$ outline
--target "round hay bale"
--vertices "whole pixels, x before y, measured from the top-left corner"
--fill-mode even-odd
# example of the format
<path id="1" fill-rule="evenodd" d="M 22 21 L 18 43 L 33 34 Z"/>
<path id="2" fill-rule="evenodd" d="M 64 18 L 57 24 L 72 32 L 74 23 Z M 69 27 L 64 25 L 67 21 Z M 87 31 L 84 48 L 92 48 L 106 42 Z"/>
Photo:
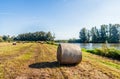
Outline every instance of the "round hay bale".
<path id="1" fill-rule="evenodd" d="M 13 45 L 16 45 L 16 42 L 13 42 Z"/>
<path id="2" fill-rule="evenodd" d="M 81 62 L 82 58 L 82 54 L 80 46 L 73 44 L 59 44 L 58 48 L 57 49 L 57 59 L 60 64 L 77 64 Z"/>

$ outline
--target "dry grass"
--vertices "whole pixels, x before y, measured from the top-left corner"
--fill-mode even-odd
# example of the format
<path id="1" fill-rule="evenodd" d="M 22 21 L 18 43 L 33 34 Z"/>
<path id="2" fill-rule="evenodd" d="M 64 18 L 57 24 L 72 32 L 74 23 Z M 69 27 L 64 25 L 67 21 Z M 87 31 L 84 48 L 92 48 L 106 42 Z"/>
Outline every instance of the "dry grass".
<path id="1" fill-rule="evenodd" d="M 18 44 L 15 46 L 9 45 L 11 46 L 5 46 L 0 48 L 0 55 L 2 57 L 0 62 L 0 79 L 120 79 L 120 74 L 119 76 L 120 70 L 120 62 L 118 61 L 112 60 L 98 56 L 90 54 L 90 53 L 83 52 L 83 59 L 81 63 L 77 65 L 59 65 L 56 59 L 56 54 L 57 46 L 53 45 L 44 44 L 36 43 L 28 43 L 24 44 Z M 4 52 L 1 53 L 1 50 L 2 51 Z M 8 50 L 4 50 L 7 49 L 8 47 Z M 5 51 L 5 55 L 4 53 Z"/>

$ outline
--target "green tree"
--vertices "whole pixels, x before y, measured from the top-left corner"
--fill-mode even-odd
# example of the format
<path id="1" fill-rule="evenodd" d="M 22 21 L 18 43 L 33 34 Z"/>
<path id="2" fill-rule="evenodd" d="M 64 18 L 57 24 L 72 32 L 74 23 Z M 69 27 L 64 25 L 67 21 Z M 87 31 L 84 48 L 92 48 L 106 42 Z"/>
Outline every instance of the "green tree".
<path id="1" fill-rule="evenodd" d="M 5 41 L 8 41 L 9 37 L 9 34 L 8 36 L 4 35 L 3 37 L 2 35 L 2 39 Z"/>
<path id="2" fill-rule="evenodd" d="M 86 28 L 82 28 L 79 34 L 80 42 L 85 43 L 89 42 L 88 41 L 87 33 L 87 29 Z"/>
<path id="3" fill-rule="evenodd" d="M 14 40 L 25 41 L 53 41 L 55 37 L 55 36 L 52 35 L 51 32 L 47 32 L 47 33 L 43 31 L 38 31 L 40 32 L 29 33 L 19 34 L 17 37 L 16 36 Z"/>
<path id="4" fill-rule="evenodd" d="M 110 23 L 109 28 L 109 42 L 112 43 L 119 43 L 120 37 L 119 38 L 120 34 L 119 36 L 120 29 L 119 31 L 120 25 L 118 24 L 111 25 Z"/>
<path id="5" fill-rule="evenodd" d="M 47 41 L 54 40 L 54 38 L 51 33 L 52 32 L 48 32 L 46 35 L 46 39 L 49 40 Z"/>
<path id="6" fill-rule="evenodd" d="M 90 39 L 91 35 L 89 30 L 88 29 L 87 36 L 87 42 L 90 42 Z"/>
<path id="7" fill-rule="evenodd" d="M 90 40 L 94 43 L 98 43 L 100 39 L 100 35 L 98 29 L 96 27 L 92 27 L 91 32 L 91 39 L 93 40 Z"/>
<path id="8" fill-rule="evenodd" d="M 104 43 L 103 42 L 105 43 L 107 41 L 108 37 L 108 25 L 101 25 L 100 34 L 100 42 Z"/>

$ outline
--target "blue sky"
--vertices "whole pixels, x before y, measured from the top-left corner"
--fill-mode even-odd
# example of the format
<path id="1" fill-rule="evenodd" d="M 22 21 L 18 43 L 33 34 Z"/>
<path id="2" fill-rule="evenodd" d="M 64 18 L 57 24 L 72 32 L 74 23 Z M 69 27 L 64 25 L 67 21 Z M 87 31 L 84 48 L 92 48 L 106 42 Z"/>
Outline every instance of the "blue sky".
<path id="1" fill-rule="evenodd" d="M 94 26 L 100 27 L 99 26 L 102 24 L 107 24 L 112 23 L 112 24 L 116 23 L 120 23 L 120 0 L 0 0 L 0 35 L 16 35 L 22 33 L 40 31 L 50 31 L 53 33 L 55 33 L 56 39 L 64 39 L 75 38 L 79 38 L 79 32 L 81 28 L 85 27 L 89 29 Z"/>

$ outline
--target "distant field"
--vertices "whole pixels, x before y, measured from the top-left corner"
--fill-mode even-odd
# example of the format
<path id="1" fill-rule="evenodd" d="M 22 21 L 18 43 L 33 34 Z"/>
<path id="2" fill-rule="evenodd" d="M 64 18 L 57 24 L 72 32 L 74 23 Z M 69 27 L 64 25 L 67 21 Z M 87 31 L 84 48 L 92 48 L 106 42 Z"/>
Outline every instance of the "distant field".
<path id="1" fill-rule="evenodd" d="M 104 58 L 100 56 L 94 55 L 86 52 L 82 52 L 83 54 L 83 58 L 81 63 L 75 66 L 67 65 L 60 65 L 57 63 L 56 56 L 57 46 L 53 45 L 36 43 L 27 43 L 21 44 L 23 43 L 17 43 L 17 45 L 12 45 L 12 43 L 0 43 L 0 79 L 120 79 L 120 61 L 113 60 L 107 59 L 109 58 Z"/>

